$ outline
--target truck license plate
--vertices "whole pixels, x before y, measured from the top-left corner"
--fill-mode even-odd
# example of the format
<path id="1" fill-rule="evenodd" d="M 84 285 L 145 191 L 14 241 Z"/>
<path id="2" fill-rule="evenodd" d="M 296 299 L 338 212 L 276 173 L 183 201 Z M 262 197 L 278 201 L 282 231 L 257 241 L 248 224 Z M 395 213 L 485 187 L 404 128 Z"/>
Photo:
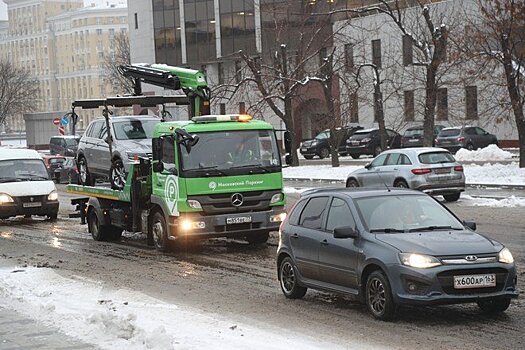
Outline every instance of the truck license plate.
<path id="1" fill-rule="evenodd" d="M 28 208 L 39 207 L 41 206 L 41 202 L 26 202 L 28 203 L 23 203 L 23 207 Z"/>
<path id="2" fill-rule="evenodd" d="M 226 218 L 226 224 L 230 225 L 231 224 L 252 223 L 252 217 L 250 216 L 241 216 L 239 217 L 232 217 Z"/>
<path id="3" fill-rule="evenodd" d="M 496 286 L 496 274 L 487 274 L 485 275 L 466 275 L 454 276 L 454 288 L 456 289 L 475 288 L 492 287 Z"/>

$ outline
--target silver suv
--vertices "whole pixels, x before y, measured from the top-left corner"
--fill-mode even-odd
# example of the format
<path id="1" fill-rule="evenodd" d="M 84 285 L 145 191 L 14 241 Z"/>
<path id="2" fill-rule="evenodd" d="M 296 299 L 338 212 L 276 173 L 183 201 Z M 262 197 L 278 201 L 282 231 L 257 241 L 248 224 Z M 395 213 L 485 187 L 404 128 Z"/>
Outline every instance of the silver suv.
<path id="1" fill-rule="evenodd" d="M 79 180 L 82 185 L 93 185 L 97 179 L 109 177 L 112 187 L 116 189 L 123 189 L 129 165 L 138 157 L 151 157 L 152 138 L 154 127 L 161 120 L 150 116 L 120 116 L 109 118 L 112 144 L 112 156 L 109 151 L 109 141 L 105 119 L 99 119 L 92 121 L 81 138 L 78 146 L 77 159 L 79 174 Z"/>

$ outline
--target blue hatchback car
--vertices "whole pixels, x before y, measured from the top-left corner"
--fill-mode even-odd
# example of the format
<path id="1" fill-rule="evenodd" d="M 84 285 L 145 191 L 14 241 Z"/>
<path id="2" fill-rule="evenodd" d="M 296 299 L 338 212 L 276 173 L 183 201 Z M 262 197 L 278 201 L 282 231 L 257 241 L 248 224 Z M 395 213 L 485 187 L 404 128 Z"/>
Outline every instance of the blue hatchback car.
<path id="1" fill-rule="evenodd" d="M 475 223 L 463 222 L 444 206 L 427 194 L 407 189 L 337 189 L 312 190 L 304 193 L 281 226 L 277 259 L 278 277 L 282 291 L 287 298 L 300 298 L 304 296 L 308 288 L 344 293 L 356 296 L 365 302 L 372 315 L 378 319 L 389 320 L 394 317 L 400 304 L 447 304 L 476 302 L 482 311 L 493 313 L 504 312 L 509 306 L 511 298 L 518 297 L 516 270 L 512 254 L 502 244 L 475 232 Z"/>

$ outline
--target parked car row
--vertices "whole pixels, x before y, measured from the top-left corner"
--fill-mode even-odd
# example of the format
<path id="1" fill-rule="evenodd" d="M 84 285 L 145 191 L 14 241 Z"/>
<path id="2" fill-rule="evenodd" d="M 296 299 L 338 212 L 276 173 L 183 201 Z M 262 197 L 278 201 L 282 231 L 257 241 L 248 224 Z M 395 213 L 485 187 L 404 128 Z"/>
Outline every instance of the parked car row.
<path id="1" fill-rule="evenodd" d="M 497 137 L 481 128 L 469 126 L 459 127 L 450 127 L 446 128 L 441 125 L 435 125 L 433 135 L 433 145 L 444 148 L 454 153 L 461 148 L 472 150 L 485 147 L 491 144 L 497 144 Z M 379 128 L 365 129 L 359 126 L 343 127 L 344 134 L 339 144 L 338 151 L 339 155 L 344 156 L 348 155 L 357 160 L 361 155 L 371 155 L 375 157 L 383 151 L 381 147 Z M 409 128 L 401 135 L 395 131 L 390 129 L 386 129 L 387 135 L 387 149 L 423 147 L 423 126 Z M 312 159 L 316 155 L 321 159 L 328 157 L 330 154 L 330 145 L 328 141 L 330 136 L 330 130 L 325 130 L 317 135 L 314 139 L 306 140 L 301 143 L 300 152 L 306 159 Z"/>

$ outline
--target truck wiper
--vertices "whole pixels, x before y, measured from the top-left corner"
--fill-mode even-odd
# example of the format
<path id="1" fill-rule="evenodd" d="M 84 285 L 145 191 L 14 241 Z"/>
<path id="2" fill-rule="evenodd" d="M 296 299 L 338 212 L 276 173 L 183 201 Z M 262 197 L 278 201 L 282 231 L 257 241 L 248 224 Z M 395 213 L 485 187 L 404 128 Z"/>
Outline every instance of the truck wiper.
<path id="1" fill-rule="evenodd" d="M 434 226 L 429 226 L 414 228 L 409 229 L 408 232 L 425 231 L 444 230 L 462 230 L 464 229 L 450 226 L 446 226 L 432 225 Z"/>
<path id="2" fill-rule="evenodd" d="M 29 175 L 29 176 L 21 178 L 19 179 L 23 180 L 27 180 L 31 181 L 38 180 L 51 180 L 47 177 L 46 177 L 39 175 Z"/>
<path id="3" fill-rule="evenodd" d="M 404 233 L 407 231 L 393 228 L 382 228 L 380 229 L 372 229 L 371 228 L 370 233 L 376 232 L 393 233 Z"/>
<path id="4" fill-rule="evenodd" d="M 212 170 L 221 175 L 226 176 L 226 173 L 223 171 L 219 169 L 216 168 L 219 166 L 210 166 L 206 167 L 202 167 L 198 168 L 186 169 L 186 171 L 203 171 Z M 206 173 L 207 176 L 212 176 L 208 173 Z"/>
<path id="5" fill-rule="evenodd" d="M 251 168 L 255 168 L 262 171 L 262 172 L 267 173 L 268 171 L 268 169 L 267 169 L 262 166 L 258 164 L 249 164 L 247 165 L 243 165 L 230 167 L 230 169 L 236 169 Z"/>

